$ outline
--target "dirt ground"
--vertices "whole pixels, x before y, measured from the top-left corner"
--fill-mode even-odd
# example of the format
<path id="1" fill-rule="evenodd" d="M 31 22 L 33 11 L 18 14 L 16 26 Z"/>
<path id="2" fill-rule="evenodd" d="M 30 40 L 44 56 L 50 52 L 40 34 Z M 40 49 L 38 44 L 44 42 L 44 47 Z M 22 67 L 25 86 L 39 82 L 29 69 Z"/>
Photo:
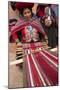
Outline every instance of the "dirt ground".
<path id="1" fill-rule="evenodd" d="M 23 69 L 19 68 L 19 66 L 15 65 L 9 65 L 9 88 L 18 88 L 16 87 L 20 88 L 18 87 L 23 87 Z M 9 45 L 9 63 L 13 61 L 15 61 L 16 53 L 16 44 L 14 43 L 10 44 Z"/>

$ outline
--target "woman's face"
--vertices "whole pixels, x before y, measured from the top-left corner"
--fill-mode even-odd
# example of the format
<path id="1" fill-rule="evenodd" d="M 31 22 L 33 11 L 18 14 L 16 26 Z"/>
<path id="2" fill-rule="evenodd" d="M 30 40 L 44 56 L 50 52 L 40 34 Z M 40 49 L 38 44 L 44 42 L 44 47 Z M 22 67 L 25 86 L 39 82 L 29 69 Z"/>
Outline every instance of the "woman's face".
<path id="1" fill-rule="evenodd" d="M 45 20 L 45 25 L 48 27 L 50 27 L 52 23 L 52 20 L 49 20 L 47 17 Z"/>
<path id="2" fill-rule="evenodd" d="M 28 19 L 30 19 L 32 15 L 31 12 L 31 10 L 27 8 L 25 10 L 24 8 L 23 15 L 24 17 Z"/>

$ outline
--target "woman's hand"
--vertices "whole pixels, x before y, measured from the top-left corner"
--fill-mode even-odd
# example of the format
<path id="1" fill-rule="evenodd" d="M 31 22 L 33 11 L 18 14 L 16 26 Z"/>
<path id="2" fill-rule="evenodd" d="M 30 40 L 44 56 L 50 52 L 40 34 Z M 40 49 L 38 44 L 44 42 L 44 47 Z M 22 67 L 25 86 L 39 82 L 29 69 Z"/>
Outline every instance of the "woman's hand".
<path id="1" fill-rule="evenodd" d="M 45 35 L 46 44 L 48 45 L 48 37 Z"/>

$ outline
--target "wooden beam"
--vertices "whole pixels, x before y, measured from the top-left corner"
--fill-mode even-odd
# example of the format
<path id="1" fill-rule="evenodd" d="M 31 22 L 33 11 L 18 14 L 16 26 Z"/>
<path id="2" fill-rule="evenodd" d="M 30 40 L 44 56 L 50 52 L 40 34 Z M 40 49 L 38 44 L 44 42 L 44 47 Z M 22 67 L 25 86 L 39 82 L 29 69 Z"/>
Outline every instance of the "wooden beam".
<path id="1" fill-rule="evenodd" d="M 11 61 L 9 65 L 11 66 L 14 65 L 18 64 L 23 63 L 23 59 L 18 59 L 20 60 Z"/>

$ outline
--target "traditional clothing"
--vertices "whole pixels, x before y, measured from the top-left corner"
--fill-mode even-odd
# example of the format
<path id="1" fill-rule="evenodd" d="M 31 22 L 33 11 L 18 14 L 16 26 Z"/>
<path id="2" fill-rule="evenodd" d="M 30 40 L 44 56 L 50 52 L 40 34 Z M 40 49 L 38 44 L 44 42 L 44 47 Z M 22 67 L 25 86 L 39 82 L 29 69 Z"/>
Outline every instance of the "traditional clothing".
<path id="1" fill-rule="evenodd" d="M 23 81 L 24 83 L 24 87 L 38 87 L 47 86 L 51 86 L 58 85 L 58 57 L 54 55 L 50 52 L 49 51 L 44 49 L 42 46 L 41 42 L 33 42 L 29 43 L 23 43 L 22 45 L 18 45 L 17 48 L 17 53 L 19 53 L 19 48 L 21 48 L 22 46 L 24 54 L 23 55 L 24 55 L 23 59 L 23 63 L 24 69 L 23 68 L 24 71 L 24 75 L 23 73 L 24 77 Z M 16 58 L 20 59 L 22 55 L 18 57 Z"/>
<path id="2" fill-rule="evenodd" d="M 39 41 L 39 32 L 41 34 L 44 39 L 45 33 L 38 19 L 36 18 L 38 17 L 33 16 L 31 20 L 27 20 L 24 18 L 20 18 L 16 24 L 12 29 L 11 32 L 12 32 L 14 36 L 12 36 L 16 39 L 15 40 L 18 38 L 16 34 L 16 32 L 20 31 L 21 33 L 21 42 L 31 42 L 32 40 L 35 41 Z"/>

